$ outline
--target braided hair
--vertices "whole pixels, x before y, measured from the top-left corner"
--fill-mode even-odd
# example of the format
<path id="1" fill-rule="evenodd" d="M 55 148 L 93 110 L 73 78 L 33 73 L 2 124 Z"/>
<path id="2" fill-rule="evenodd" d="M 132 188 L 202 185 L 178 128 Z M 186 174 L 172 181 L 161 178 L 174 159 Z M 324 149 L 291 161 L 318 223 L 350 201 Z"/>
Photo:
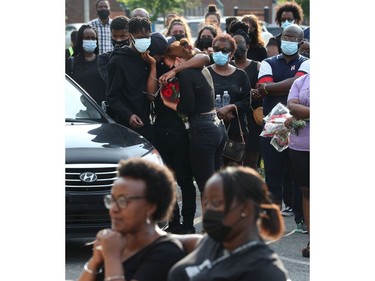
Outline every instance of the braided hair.
<path id="1" fill-rule="evenodd" d="M 149 19 L 148 18 L 136 16 L 136 17 L 131 18 L 129 22 L 129 33 L 132 34 L 147 32 L 151 32 L 151 23 Z"/>

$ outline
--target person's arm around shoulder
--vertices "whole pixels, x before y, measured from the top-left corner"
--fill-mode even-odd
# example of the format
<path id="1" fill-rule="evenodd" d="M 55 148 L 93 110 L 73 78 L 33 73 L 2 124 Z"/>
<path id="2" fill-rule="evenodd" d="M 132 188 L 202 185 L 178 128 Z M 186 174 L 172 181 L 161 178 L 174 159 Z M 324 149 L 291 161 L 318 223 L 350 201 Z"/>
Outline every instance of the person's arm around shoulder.
<path id="1" fill-rule="evenodd" d="M 200 68 L 210 63 L 210 59 L 209 55 L 203 53 L 199 53 L 194 56 L 194 57 L 183 63 L 179 66 L 172 69 L 171 70 L 164 74 L 159 78 L 159 82 L 163 84 L 164 86 L 168 81 L 168 80 L 176 76 L 177 72 L 178 73 L 182 70 L 188 68 Z"/>

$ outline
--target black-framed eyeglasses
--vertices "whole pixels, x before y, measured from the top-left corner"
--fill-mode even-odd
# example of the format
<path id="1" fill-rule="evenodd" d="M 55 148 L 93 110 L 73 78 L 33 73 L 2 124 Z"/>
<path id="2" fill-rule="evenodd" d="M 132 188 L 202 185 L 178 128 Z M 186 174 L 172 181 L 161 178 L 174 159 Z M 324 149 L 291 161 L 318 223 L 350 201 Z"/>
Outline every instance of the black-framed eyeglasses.
<path id="1" fill-rule="evenodd" d="M 214 46 L 213 49 L 214 52 L 219 52 L 221 51 L 223 53 L 229 53 L 233 51 L 229 48 L 224 47 L 226 48 L 220 48 L 216 46 Z"/>
<path id="2" fill-rule="evenodd" d="M 120 209 L 122 209 L 126 208 L 127 205 L 130 200 L 144 199 L 147 197 L 143 196 L 131 196 L 127 197 L 123 196 L 118 196 L 120 197 L 115 198 L 110 194 L 104 196 L 104 203 L 106 208 L 109 209 L 110 209 L 112 204 L 116 202 L 116 206 Z"/>

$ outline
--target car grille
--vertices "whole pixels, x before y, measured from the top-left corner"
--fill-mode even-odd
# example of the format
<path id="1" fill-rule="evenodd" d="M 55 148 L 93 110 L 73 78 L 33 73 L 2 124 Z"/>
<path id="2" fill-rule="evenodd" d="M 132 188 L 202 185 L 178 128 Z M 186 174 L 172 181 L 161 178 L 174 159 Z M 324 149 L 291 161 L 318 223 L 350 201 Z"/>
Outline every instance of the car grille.
<path id="1" fill-rule="evenodd" d="M 117 164 L 66 164 L 66 171 L 65 169 L 66 176 L 65 181 L 66 191 L 74 192 L 75 191 L 80 192 L 85 191 L 89 192 L 102 191 L 110 191 L 111 188 L 114 181 L 117 177 Z M 81 181 L 80 176 L 85 173 L 91 173 L 95 174 L 97 178 L 95 181 L 89 182 Z"/>

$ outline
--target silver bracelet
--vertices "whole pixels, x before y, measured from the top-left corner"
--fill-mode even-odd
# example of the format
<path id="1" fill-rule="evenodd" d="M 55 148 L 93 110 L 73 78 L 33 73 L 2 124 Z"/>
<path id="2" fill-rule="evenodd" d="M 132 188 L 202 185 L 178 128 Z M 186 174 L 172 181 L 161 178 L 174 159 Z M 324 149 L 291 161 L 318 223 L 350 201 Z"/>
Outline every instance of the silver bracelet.
<path id="1" fill-rule="evenodd" d="M 104 281 L 120 280 L 125 280 L 125 279 L 124 275 L 117 275 L 115 276 L 111 276 L 104 278 Z"/>
<path id="2" fill-rule="evenodd" d="M 102 273 L 102 269 L 101 267 L 98 271 L 94 271 L 88 268 L 88 263 L 90 262 L 86 262 L 84 266 L 84 270 L 89 273 L 92 274 L 98 275 L 98 274 Z"/>

